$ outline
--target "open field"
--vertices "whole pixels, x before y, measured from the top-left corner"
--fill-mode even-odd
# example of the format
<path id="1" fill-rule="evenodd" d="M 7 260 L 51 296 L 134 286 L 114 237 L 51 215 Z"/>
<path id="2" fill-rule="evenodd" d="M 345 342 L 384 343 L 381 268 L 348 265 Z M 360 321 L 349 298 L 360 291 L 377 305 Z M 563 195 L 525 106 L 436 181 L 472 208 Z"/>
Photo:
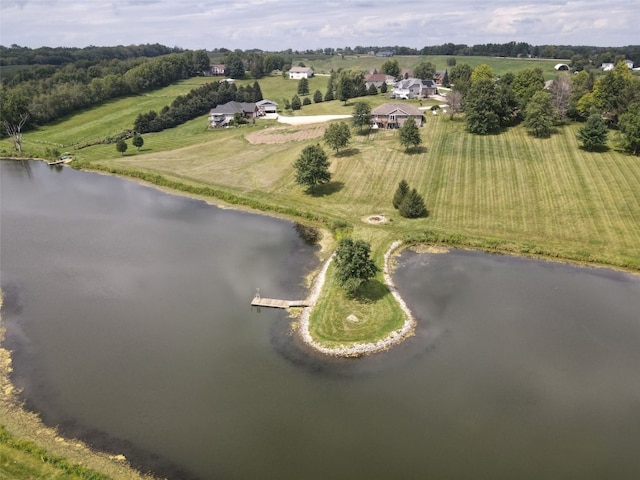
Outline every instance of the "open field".
<path id="1" fill-rule="evenodd" d="M 301 56 L 295 58 L 292 64 L 296 65 L 300 62 L 312 67 L 318 73 L 327 73 L 347 68 L 355 68 L 368 72 L 374 69 L 380 70 L 384 62 L 388 60 L 397 60 L 401 69 L 411 69 L 422 61 L 428 61 L 434 64 L 437 70 L 451 70 L 452 67 L 447 65 L 447 61 L 455 57 L 457 64 L 467 63 L 474 68 L 481 64 L 488 64 L 498 76 L 508 72 L 515 72 L 526 68 L 537 67 L 541 68 L 545 77 L 549 79 L 554 77 L 557 73 L 554 68 L 557 63 L 568 62 L 568 60 L 548 59 L 525 59 L 498 57 L 468 56 L 407 56 L 379 57 L 368 55 L 350 55 L 343 58 L 338 55 L 332 56 L 321 56 L 315 55 L 310 57 Z"/>

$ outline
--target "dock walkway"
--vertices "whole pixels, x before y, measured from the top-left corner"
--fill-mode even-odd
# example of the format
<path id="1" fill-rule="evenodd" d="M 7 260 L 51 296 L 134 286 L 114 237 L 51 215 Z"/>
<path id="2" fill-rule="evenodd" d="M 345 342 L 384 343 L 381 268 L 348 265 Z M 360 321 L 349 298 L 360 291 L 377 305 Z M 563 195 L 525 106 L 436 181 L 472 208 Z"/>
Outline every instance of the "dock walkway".
<path id="1" fill-rule="evenodd" d="M 255 306 L 286 309 L 292 307 L 306 307 L 310 306 L 309 302 L 305 299 L 306 300 L 287 300 L 273 299 L 257 296 L 252 299 L 251 305 Z"/>

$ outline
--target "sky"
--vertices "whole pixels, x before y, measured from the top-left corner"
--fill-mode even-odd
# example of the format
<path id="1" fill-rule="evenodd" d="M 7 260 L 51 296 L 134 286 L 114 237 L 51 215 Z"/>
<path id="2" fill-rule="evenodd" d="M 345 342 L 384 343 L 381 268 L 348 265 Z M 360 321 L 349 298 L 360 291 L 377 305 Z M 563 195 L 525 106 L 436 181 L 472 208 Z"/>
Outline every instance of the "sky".
<path id="1" fill-rule="evenodd" d="M 265 51 L 298 50 L 363 46 L 405 46 L 417 48 L 448 43 L 473 45 L 487 43 L 526 42 L 533 45 L 563 45 L 622 46 L 640 44 L 640 8 L 637 0 L 486 0 L 457 0 L 450 2 L 426 0 L 340 0 L 83 0 L 0 0 L 0 44 L 6 46 L 15 44 L 33 48 L 42 46 L 65 47 L 107 46 L 157 43 L 171 47 L 212 50 L 220 47 L 243 50 L 257 48 Z"/>

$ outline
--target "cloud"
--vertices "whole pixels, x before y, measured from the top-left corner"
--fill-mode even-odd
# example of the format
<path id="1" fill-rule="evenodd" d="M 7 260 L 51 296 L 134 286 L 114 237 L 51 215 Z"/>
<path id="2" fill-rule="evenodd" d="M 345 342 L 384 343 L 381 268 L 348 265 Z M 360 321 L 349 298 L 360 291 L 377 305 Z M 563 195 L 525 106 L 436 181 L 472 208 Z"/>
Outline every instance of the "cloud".
<path id="1" fill-rule="evenodd" d="M 0 43 L 30 46 L 75 46 L 156 43 L 187 48 L 260 48 L 264 50 L 281 50 L 289 48 L 296 50 L 363 45 L 403 45 L 417 48 L 446 43 L 499 43 L 512 40 L 538 44 L 564 44 L 613 46 L 637 43 L 637 26 L 640 22 L 637 2 L 626 0 L 595 1 L 525 0 L 493 0 L 487 1 L 459 0 L 449 5 L 405 0 L 397 0 L 391 4 L 377 1 L 359 0 L 301 2 L 293 0 L 183 0 L 179 2 L 166 0 L 1 0 Z"/>

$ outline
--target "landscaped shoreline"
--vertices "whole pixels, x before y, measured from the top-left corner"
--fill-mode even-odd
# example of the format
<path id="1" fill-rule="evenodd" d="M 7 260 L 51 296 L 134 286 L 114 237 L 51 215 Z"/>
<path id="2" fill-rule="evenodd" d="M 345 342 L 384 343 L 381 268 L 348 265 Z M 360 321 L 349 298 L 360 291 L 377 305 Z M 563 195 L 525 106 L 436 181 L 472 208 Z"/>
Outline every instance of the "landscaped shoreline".
<path id="1" fill-rule="evenodd" d="M 312 310 L 319 297 L 325 282 L 327 271 L 334 255 L 325 261 L 315 280 L 308 297 L 311 307 L 305 307 L 300 317 L 300 332 L 303 342 L 311 348 L 326 355 L 344 357 L 358 357 L 388 350 L 392 347 L 402 342 L 414 333 L 416 322 L 412 313 L 400 295 L 391 276 L 391 256 L 401 246 L 402 241 L 395 241 L 390 246 L 384 256 L 383 276 L 387 287 L 406 316 L 402 327 L 389 333 L 386 337 L 375 342 L 356 343 L 334 347 L 324 345 L 313 338 L 310 332 L 309 318 Z"/>

